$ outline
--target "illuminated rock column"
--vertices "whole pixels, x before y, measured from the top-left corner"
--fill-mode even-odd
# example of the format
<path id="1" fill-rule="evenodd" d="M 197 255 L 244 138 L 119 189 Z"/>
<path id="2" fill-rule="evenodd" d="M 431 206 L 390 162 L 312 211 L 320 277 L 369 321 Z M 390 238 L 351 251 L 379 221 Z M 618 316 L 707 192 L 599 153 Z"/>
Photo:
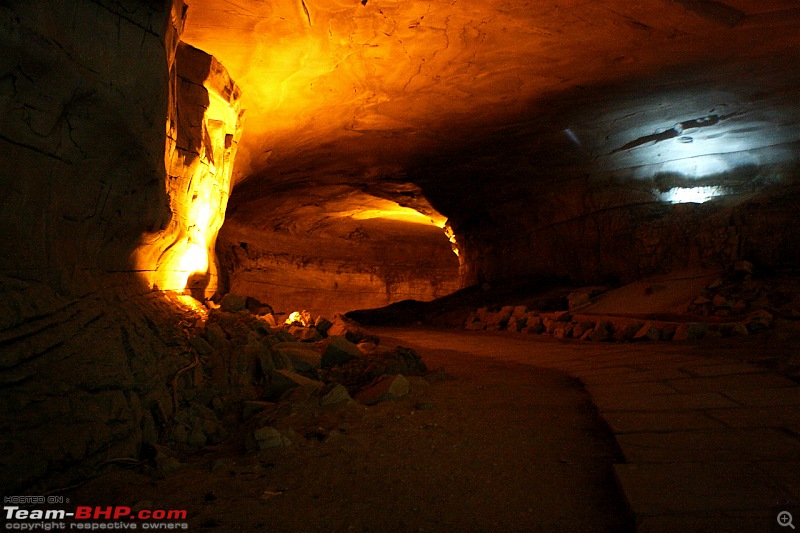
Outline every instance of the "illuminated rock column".
<path id="1" fill-rule="evenodd" d="M 171 86 L 165 157 L 167 172 L 166 184 L 172 217 L 166 229 L 148 236 L 145 243 L 137 252 L 137 262 L 152 288 L 180 291 L 188 288 L 197 299 L 211 296 L 217 288 L 217 269 L 214 251 L 216 238 L 223 221 L 230 191 L 234 159 L 242 130 L 240 91 L 223 66 L 213 57 L 184 43 L 180 43 L 170 73 Z"/>

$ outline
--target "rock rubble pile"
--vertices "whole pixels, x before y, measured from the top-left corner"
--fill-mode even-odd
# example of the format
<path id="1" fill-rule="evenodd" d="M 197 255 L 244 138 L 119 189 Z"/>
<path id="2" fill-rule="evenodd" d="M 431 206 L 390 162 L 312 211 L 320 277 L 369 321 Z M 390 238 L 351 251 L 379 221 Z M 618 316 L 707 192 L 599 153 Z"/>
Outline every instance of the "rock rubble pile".
<path id="1" fill-rule="evenodd" d="M 800 320 L 800 292 L 795 284 L 775 278 L 759 279 L 754 277 L 755 266 L 747 261 L 738 261 L 720 278 L 712 282 L 686 305 L 685 312 L 673 315 L 607 315 L 593 314 L 585 310 L 600 295 L 607 291 L 607 287 L 588 287 L 575 290 L 566 298 L 570 309 L 558 311 L 542 311 L 522 306 L 482 307 L 470 313 L 463 326 L 468 330 L 505 331 L 550 336 L 562 339 L 574 339 L 584 341 L 675 341 L 754 334 L 774 327 L 776 319 Z"/>
<path id="2" fill-rule="evenodd" d="M 291 314 L 299 320 L 277 324 L 271 307 L 252 298 L 229 294 L 208 315 L 208 319 L 189 336 L 189 343 L 196 354 L 195 363 L 177 376 L 173 384 L 176 410 L 161 441 L 172 449 L 188 449 L 221 443 L 231 434 L 231 429 L 257 419 L 276 421 L 281 411 L 290 412 L 295 408 L 283 408 L 288 404 L 304 403 L 305 408 L 328 409 L 357 405 L 367 406 L 404 397 L 411 392 L 411 384 L 407 376 L 424 376 L 428 370 L 419 355 L 412 349 L 400 347 L 391 349 L 380 344 L 380 339 L 342 316 L 312 318 L 306 313 Z M 246 436 L 245 445 L 250 449 L 265 449 L 286 446 L 291 440 L 271 426 L 257 427 Z M 256 416 L 265 412 L 271 416 Z"/>

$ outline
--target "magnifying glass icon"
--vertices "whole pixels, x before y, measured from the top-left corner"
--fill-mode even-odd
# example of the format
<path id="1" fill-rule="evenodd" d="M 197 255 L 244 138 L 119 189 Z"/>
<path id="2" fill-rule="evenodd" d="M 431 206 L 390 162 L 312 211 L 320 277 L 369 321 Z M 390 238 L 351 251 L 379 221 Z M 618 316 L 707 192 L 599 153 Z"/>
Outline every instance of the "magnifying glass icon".
<path id="1" fill-rule="evenodd" d="M 778 524 L 782 527 L 791 527 L 794 531 L 795 527 L 793 524 L 793 517 L 791 513 L 787 511 L 781 511 L 777 516 L 777 520 Z"/>

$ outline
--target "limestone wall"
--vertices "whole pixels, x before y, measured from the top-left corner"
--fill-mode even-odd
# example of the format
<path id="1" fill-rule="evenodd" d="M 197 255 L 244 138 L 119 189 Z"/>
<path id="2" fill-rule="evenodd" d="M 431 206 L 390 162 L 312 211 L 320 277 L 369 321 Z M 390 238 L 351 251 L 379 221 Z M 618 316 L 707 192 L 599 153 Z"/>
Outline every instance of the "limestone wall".
<path id="1" fill-rule="evenodd" d="M 242 225 L 234 219 L 226 223 L 218 244 L 218 253 L 226 271 L 231 292 L 254 296 L 274 307 L 276 311 L 288 313 L 305 309 L 314 314 L 331 315 L 357 309 L 381 307 L 400 300 L 411 299 L 426 301 L 446 295 L 458 289 L 458 261 L 441 229 L 437 227 L 375 220 L 367 221 L 340 220 L 331 225 L 331 235 L 289 231 L 259 231 L 254 227 Z"/>
<path id="2" fill-rule="evenodd" d="M 458 236 L 462 251 L 462 282 L 467 286 L 479 283 L 539 276 L 557 276 L 585 284 L 627 282 L 645 276 L 691 268 L 724 268 L 739 260 L 746 259 L 759 265 L 763 272 L 774 269 L 797 268 L 800 262 L 794 243 L 800 236 L 795 221 L 797 207 L 800 203 L 800 189 L 795 185 L 785 185 L 752 194 L 734 196 L 705 203 L 666 204 L 657 200 L 633 201 L 622 191 L 616 198 L 618 204 L 604 209 L 590 209 L 564 214 L 564 220 L 548 223 L 530 219 L 528 210 L 521 209 L 508 212 L 515 220 L 504 219 L 493 225 L 486 218 L 484 226 L 469 228 Z"/>
<path id="3" fill-rule="evenodd" d="M 136 263 L 153 289 L 182 291 L 188 286 L 196 298 L 201 300 L 214 294 L 217 288 L 217 265 L 214 250 L 217 235 L 222 225 L 231 188 L 231 179 L 237 146 L 242 132 L 242 116 L 244 112 L 240 107 L 241 92 L 226 70 L 215 58 L 185 43 L 179 43 L 170 73 L 170 99 L 165 156 L 167 172 L 166 186 L 173 215 L 167 228 L 146 235 L 136 255 Z"/>
<path id="4" fill-rule="evenodd" d="M 152 288 L 183 289 L 164 282 L 183 266 L 172 259 L 181 245 L 200 243 L 202 253 L 212 250 L 227 199 L 229 176 L 239 132 L 238 90 L 222 67 L 207 54 L 178 44 L 186 13 L 183 3 L 91 0 L 31 1 L 0 4 L 0 301 L 0 486 L 7 490 L 67 486 L 82 476 L 99 475 L 118 460 L 139 460 L 143 444 L 160 442 L 174 415 L 172 378 L 194 358 L 186 344 L 186 331 L 198 317 L 195 310 L 176 297 Z M 199 294 L 214 288 L 213 257 L 211 275 L 196 281 Z M 201 203 L 207 211 L 193 209 Z"/>

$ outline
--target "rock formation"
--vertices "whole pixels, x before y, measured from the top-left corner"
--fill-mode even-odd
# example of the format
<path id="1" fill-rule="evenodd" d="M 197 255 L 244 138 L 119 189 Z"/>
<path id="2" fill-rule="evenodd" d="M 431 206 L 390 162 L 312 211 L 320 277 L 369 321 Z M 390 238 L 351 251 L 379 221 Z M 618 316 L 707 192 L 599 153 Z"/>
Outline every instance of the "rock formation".
<path id="1" fill-rule="evenodd" d="M 198 297 L 215 290 L 214 239 L 224 217 L 236 144 L 240 133 L 238 90 L 223 68 L 211 56 L 179 42 L 185 16 L 183 3 L 83 2 L 29 2 L 0 7 L 5 24 L 0 34 L 3 50 L 0 179 L 4 192 L 0 235 L 3 310 L 0 315 L 2 400 L 2 487 L 11 488 L 45 482 L 50 486 L 69 483 L 75 476 L 95 473 L 111 459 L 139 457 L 144 443 L 156 443 L 174 414 L 169 380 L 193 359 L 183 331 L 200 318 L 195 303 L 151 288 L 184 290 L 187 278 Z"/>
<path id="2" fill-rule="evenodd" d="M 687 267 L 721 267 L 747 259 L 760 272 L 800 267 L 796 210 L 799 201 L 798 8 L 790 1 L 573 2 L 469 1 L 450 5 L 395 2 L 261 2 L 183 1 L 89 0 L 31 0 L 0 5 L 0 204 L 0 352 L 2 487 L 63 486 L 112 462 L 140 457 L 145 444 L 159 443 L 181 415 L 175 389 L 195 382 L 201 345 L 188 339 L 206 311 L 196 301 L 233 290 L 263 300 L 278 312 L 332 312 L 442 296 L 458 288 L 546 277 L 582 284 L 611 284 Z M 491 327 L 527 327 L 567 337 L 663 336 L 645 323 L 618 328 L 526 314 L 514 317 L 514 309 Z M 732 292 L 716 291 L 708 313 L 726 310 Z M 405 389 L 396 379 L 387 389 Z"/>

